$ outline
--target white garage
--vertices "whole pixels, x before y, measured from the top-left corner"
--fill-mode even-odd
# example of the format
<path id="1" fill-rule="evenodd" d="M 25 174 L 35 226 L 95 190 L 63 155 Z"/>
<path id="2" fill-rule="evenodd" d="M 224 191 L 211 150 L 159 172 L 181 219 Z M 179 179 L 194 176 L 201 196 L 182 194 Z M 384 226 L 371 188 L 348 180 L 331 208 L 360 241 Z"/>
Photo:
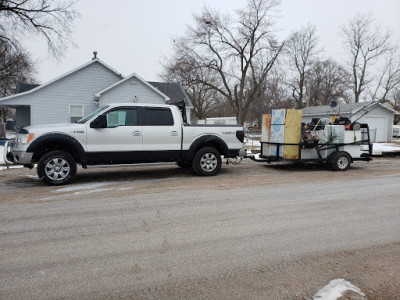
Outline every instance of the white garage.
<path id="1" fill-rule="evenodd" d="M 333 108 L 329 106 L 317 106 L 304 108 L 303 111 L 302 122 L 306 123 L 310 122 L 314 118 L 329 118 L 332 116 L 337 116 L 349 118 L 352 122 L 356 121 L 362 123 L 367 123 L 369 126 L 371 134 L 371 139 L 376 142 L 392 142 L 392 136 L 394 116 L 398 112 L 380 103 L 374 102 L 360 102 L 362 103 L 340 104 Z"/>

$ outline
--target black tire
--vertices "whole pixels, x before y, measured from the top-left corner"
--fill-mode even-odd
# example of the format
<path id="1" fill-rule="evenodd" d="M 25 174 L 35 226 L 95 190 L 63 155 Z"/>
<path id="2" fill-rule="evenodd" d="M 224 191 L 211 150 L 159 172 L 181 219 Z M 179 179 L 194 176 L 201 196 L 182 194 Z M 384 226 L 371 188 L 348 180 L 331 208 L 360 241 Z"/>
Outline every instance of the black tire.
<path id="1" fill-rule="evenodd" d="M 350 167 L 351 163 L 351 159 L 350 155 L 345 152 L 338 152 L 334 154 L 333 155 L 331 159 L 331 163 L 333 170 L 338 171 L 345 171 Z"/>
<path id="2" fill-rule="evenodd" d="M 186 169 L 190 169 L 192 167 L 192 163 L 190 162 L 180 161 L 176 163 L 178 164 L 177 165 L 181 168 Z"/>
<path id="3" fill-rule="evenodd" d="M 51 151 L 43 156 L 39 161 L 37 168 L 37 173 L 40 179 L 45 183 L 49 185 L 55 186 L 62 185 L 69 183 L 74 177 L 78 168 L 74 159 L 69 153 L 62 151 Z"/>
<path id="4" fill-rule="evenodd" d="M 213 176 L 218 173 L 220 169 L 222 164 L 222 160 L 219 152 L 215 148 L 209 147 L 198 150 L 194 157 L 192 164 L 193 169 L 196 174 L 200 176 Z"/>

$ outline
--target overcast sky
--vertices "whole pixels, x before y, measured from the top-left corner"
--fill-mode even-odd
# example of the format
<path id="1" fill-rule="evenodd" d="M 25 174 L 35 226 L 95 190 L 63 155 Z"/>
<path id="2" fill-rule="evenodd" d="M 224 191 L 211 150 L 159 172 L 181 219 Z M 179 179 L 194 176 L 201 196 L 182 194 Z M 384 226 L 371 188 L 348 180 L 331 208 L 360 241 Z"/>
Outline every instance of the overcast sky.
<path id="1" fill-rule="evenodd" d="M 91 60 L 93 50 L 98 51 L 98 58 L 124 75 L 136 73 L 147 81 L 158 80 L 162 69 L 160 62 L 163 56 L 168 56 L 171 52 L 170 46 L 172 38 L 183 34 L 187 25 L 192 23 L 194 14 L 199 13 L 204 6 L 216 9 L 225 13 L 233 13 L 236 9 L 245 7 L 246 0 L 205 0 L 201 1 L 175 0 L 149 0 L 145 1 L 131 0 L 80 0 L 76 7 L 82 16 L 76 21 L 73 38 L 77 46 L 66 51 L 65 56 L 58 61 L 48 55 L 46 45 L 38 39 L 34 39 L 26 44 L 32 54 L 33 58 L 37 60 L 38 80 L 43 83 L 63 74 Z M 320 38 L 320 46 L 325 49 L 324 56 L 333 58 L 340 62 L 343 61 L 342 43 L 339 33 L 339 28 L 358 13 L 369 13 L 376 19 L 377 23 L 392 30 L 395 41 L 400 42 L 400 0 L 282 0 L 279 13 L 281 17 L 276 24 L 278 39 L 285 39 L 292 30 L 296 30 L 308 23 L 316 25 Z"/>

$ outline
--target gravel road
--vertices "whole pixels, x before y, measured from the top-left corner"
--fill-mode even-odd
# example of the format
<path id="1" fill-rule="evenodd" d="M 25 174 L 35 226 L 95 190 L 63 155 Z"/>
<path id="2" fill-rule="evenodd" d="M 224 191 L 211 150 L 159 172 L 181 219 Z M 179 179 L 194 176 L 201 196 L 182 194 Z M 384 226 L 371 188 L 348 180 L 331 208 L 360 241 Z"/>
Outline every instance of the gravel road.
<path id="1" fill-rule="evenodd" d="M 344 278 L 360 288 L 369 299 L 400 299 L 400 158 L 375 159 L 372 163 L 356 163 L 346 172 L 333 172 L 322 166 L 269 165 L 246 161 L 240 165 L 224 165 L 219 176 L 208 178 L 198 177 L 175 166 L 134 167 L 113 169 L 79 170 L 76 179 L 71 185 L 60 187 L 47 187 L 37 180 L 35 170 L 15 169 L 0 171 L 0 299 L 52 299 L 56 298 L 91 299 L 309 299 L 333 278 Z"/>

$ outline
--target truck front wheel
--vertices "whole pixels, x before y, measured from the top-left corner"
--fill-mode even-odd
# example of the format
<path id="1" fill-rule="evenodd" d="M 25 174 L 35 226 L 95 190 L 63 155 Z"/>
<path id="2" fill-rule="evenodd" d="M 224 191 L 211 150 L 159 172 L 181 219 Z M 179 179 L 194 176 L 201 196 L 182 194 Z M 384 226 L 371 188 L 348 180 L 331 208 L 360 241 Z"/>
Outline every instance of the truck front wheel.
<path id="1" fill-rule="evenodd" d="M 204 176 L 211 176 L 216 175 L 219 171 L 221 167 L 222 163 L 221 157 L 218 151 L 214 148 L 210 147 L 206 147 L 199 150 L 195 155 L 193 161 L 193 169 L 197 175 Z"/>
<path id="2" fill-rule="evenodd" d="M 37 172 L 40 179 L 44 182 L 49 185 L 63 185 L 69 183 L 74 177 L 76 173 L 77 167 L 76 163 L 74 159 L 69 153 L 62 151 L 51 151 L 43 156 L 39 161 L 37 168 Z"/>

